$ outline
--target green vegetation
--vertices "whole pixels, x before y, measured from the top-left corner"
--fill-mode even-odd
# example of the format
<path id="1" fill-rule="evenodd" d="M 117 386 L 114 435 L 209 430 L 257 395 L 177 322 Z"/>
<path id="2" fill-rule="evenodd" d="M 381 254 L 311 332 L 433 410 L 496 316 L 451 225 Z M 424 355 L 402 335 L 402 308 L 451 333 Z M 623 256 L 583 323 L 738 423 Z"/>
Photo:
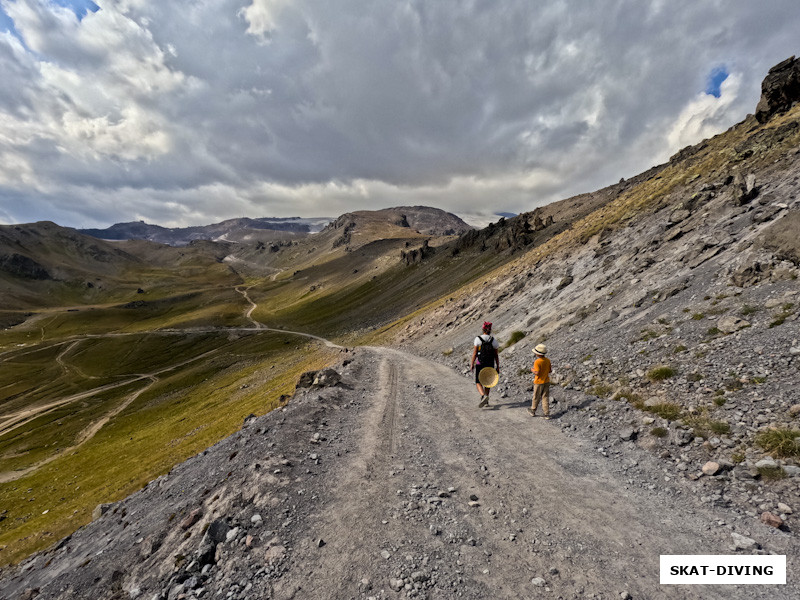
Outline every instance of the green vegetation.
<path id="1" fill-rule="evenodd" d="M 713 401 L 716 406 L 720 407 L 725 405 L 726 404 L 726 400 L 725 398 L 721 396 L 716 396 Z"/>
<path id="2" fill-rule="evenodd" d="M 647 377 L 649 380 L 654 382 L 668 379 L 672 377 L 676 374 L 675 370 L 669 366 L 663 365 L 661 366 L 655 367 L 647 372 Z"/>
<path id="3" fill-rule="evenodd" d="M 597 383 L 592 389 L 592 394 L 599 397 L 606 398 L 610 396 L 612 391 L 612 387 L 606 384 L 602 383 Z"/>
<path id="4" fill-rule="evenodd" d="M 763 449 L 778 458 L 800 458 L 800 430 L 781 428 L 776 428 L 764 431 L 758 434 L 755 441 Z"/>
<path id="5" fill-rule="evenodd" d="M 513 331 L 508 341 L 504 344 L 503 349 L 507 348 L 515 344 L 521 340 L 526 337 L 526 333 L 522 331 Z"/>
<path id="6" fill-rule="evenodd" d="M 684 352 L 688 349 L 685 345 L 678 345 L 673 348 L 673 354 L 676 354 Z"/>
<path id="7" fill-rule="evenodd" d="M 703 313 L 694 313 L 691 318 L 694 320 L 701 320 L 705 318 L 705 314 Z"/>
<path id="8" fill-rule="evenodd" d="M 677 404 L 668 402 L 666 402 L 648 406 L 644 405 L 643 410 L 650 412 L 664 419 L 671 421 L 675 421 L 681 416 L 682 412 L 681 406 Z"/>
<path id="9" fill-rule="evenodd" d="M 778 466 L 761 466 L 756 469 L 762 479 L 767 481 L 783 479 L 787 477 L 787 473 L 782 467 Z"/>
<path id="10" fill-rule="evenodd" d="M 641 397 L 637 394 L 628 389 L 624 389 L 616 393 L 612 399 L 617 401 L 624 400 L 636 406 L 639 408 L 643 407 L 643 401 Z"/>
<path id="11" fill-rule="evenodd" d="M 748 316 L 757 313 L 761 308 L 752 305 L 744 304 L 740 310 L 740 314 L 744 316 Z"/>
<path id="12" fill-rule="evenodd" d="M 667 436 L 669 431 L 665 428 L 661 427 L 654 427 L 650 432 L 654 437 L 663 438 Z"/>
<path id="13" fill-rule="evenodd" d="M 773 328 L 777 326 L 782 325 L 786 320 L 788 318 L 793 315 L 794 311 L 794 303 L 786 303 L 781 306 L 781 312 L 777 314 L 773 321 L 769 323 L 769 328 Z"/>

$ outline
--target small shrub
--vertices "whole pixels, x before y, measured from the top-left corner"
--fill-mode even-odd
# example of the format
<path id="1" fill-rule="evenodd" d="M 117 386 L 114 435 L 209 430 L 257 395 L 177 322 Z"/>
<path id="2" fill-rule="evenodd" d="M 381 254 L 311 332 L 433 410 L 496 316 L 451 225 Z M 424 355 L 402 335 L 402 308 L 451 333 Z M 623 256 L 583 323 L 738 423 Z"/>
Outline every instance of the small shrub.
<path id="1" fill-rule="evenodd" d="M 762 384 L 766 382 L 767 378 L 766 376 L 755 376 L 757 377 L 753 377 L 752 381 L 756 384 Z"/>
<path id="2" fill-rule="evenodd" d="M 755 439 L 756 443 L 766 451 L 771 453 L 774 457 L 800 457 L 800 440 L 796 439 L 800 436 L 800 430 L 784 429 L 786 428 L 776 429 L 768 429 L 758 434 Z"/>
<path id="3" fill-rule="evenodd" d="M 773 467 L 767 466 L 759 467 L 758 466 L 757 471 L 763 480 L 779 480 L 785 478 L 787 475 L 785 471 L 782 467 L 778 466 Z"/>
<path id="4" fill-rule="evenodd" d="M 681 311 L 685 313 L 691 312 L 689 311 L 691 310 L 687 307 L 686 307 Z"/>
<path id="5" fill-rule="evenodd" d="M 740 315 L 746 316 L 754 314 L 760 310 L 758 307 L 746 304 L 744 305 L 743 305 L 740 311 Z"/>
<path id="6" fill-rule="evenodd" d="M 506 343 L 504 347 L 506 348 L 515 344 L 521 340 L 526 337 L 526 333 L 522 331 L 513 331 L 509 339 Z"/>
<path id="7" fill-rule="evenodd" d="M 720 334 L 721 332 L 716 326 L 708 329 L 706 333 L 710 336 L 714 336 Z"/>
<path id="8" fill-rule="evenodd" d="M 692 373 L 687 376 L 687 380 L 693 382 L 698 382 L 703 380 L 704 378 L 702 374 L 695 372 L 696 373 Z"/>
<path id="9" fill-rule="evenodd" d="M 795 304 L 791 303 L 786 303 L 781 306 L 781 310 L 784 312 L 788 312 L 791 311 Z"/>
<path id="10" fill-rule="evenodd" d="M 661 381 L 672 377 L 675 375 L 675 371 L 671 366 L 661 365 L 663 366 L 656 367 L 647 372 L 647 377 L 652 381 Z"/>
<path id="11" fill-rule="evenodd" d="M 701 320 L 705 318 L 705 314 L 703 313 L 695 313 L 692 315 L 692 319 L 695 320 Z"/>
<path id="12" fill-rule="evenodd" d="M 726 401 L 725 397 L 720 396 L 716 396 L 713 401 L 716 406 L 720 407 L 724 405 L 725 405 Z"/>
<path id="13" fill-rule="evenodd" d="M 676 354 L 683 352 L 687 350 L 687 347 L 683 345 L 678 345 L 673 349 L 673 353 Z"/>
<path id="14" fill-rule="evenodd" d="M 668 434 L 668 430 L 662 427 L 655 427 L 650 431 L 651 435 L 652 435 L 659 438 L 663 438 L 667 436 Z"/>
<path id="15" fill-rule="evenodd" d="M 730 426 L 727 422 L 723 421 L 709 421 L 709 429 L 714 433 L 718 435 L 722 435 L 730 433 Z"/>
<path id="16" fill-rule="evenodd" d="M 592 390 L 593 395 L 605 398 L 611 395 L 612 390 L 611 386 L 601 383 L 594 386 Z"/>
<path id="17" fill-rule="evenodd" d="M 737 379 L 728 379 L 724 384 L 725 388 L 730 391 L 736 391 L 740 390 L 745 386 Z"/>
<path id="18" fill-rule="evenodd" d="M 657 320 L 659 324 L 665 325 L 669 324 L 669 320 L 665 318 L 660 318 Z"/>
<path id="19" fill-rule="evenodd" d="M 666 402 L 667 403 L 662 403 L 651 406 L 645 406 L 643 409 L 667 420 L 672 421 L 678 419 L 681 415 L 681 407 L 677 404 Z"/>
<path id="20" fill-rule="evenodd" d="M 449 356 L 453 354 L 454 350 L 453 348 L 449 348 L 443 351 L 442 350 L 442 355 L 445 356 Z"/>
<path id="21" fill-rule="evenodd" d="M 745 454 L 743 453 L 733 453 L 731 457 L 731 461 L 735 464 L 740 464 L 744 462 L 746 458 Z"/>
<path id="22" fill-rule="evenodd" d="M 639 339 L 642 341 L 647 341 L 651 339 L 659 338 L 659 334 L 655 331 L 646 329 L 642 331 L 642 337 Z"/>
<path id="23" fill-rule="evenodd" d="M 777 326 L 781 325 L 785 322 L 786 316 L 787 315 L 780 315 L 780 316 L 771 322 L 768 326 L 769 328 L 773 328 Z"/>

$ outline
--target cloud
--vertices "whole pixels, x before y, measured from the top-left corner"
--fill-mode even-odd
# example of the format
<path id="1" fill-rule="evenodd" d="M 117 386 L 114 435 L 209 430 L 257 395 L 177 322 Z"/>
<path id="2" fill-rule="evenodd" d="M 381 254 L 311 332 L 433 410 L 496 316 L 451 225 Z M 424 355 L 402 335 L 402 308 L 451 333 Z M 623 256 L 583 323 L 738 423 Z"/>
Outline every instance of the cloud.
<path id="1" fill-rule="evenodd" d="M 10 220 L 55 219 L 67 225 L 100 225 L 137 218 L 180 226 L 236 216 L 312 216 L 404 204 L 431 204 L 458 213 L 516 212 L 607 184 L 652 166 L 683 146 L 725 129 L 754 109 L 766 69 L 795 52 L 800 9 L 794 0 L 777 0 L 761 7 L 744 0 L 672 3 L 613 0 L 575 5 L 562 2 L 419 0 L 378 3 L 355 0 L 327 3 L 305 0 L 227 0 L 187 3 L 146 0 L 97 0 L 97 12 L 85 11 L 86 2 L 0 0 L 0 6 L 15 28 L 0 37 L 0 206 Z M 709 89 L 709 73 L 723 64 L 729 77 Z"/>
<path id="2" fill-rule="evenodd" d="M 733 73 L 722 82 L 716 94 L 703 92 L 690 101 L 687 106 L 683 109 L 667 135 L 670 151 L 676 151 L 686 146 L 714 135 L 723 130 L 728 123 L 728 116 L 730 107 L 738 97 L 741 84 L 741 77 Z"/>

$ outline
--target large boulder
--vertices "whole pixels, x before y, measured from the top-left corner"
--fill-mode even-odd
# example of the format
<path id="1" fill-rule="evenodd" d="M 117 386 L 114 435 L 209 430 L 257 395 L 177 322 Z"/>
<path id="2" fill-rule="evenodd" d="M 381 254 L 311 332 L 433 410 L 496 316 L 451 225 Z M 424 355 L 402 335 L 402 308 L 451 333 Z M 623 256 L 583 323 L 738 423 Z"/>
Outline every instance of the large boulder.
<path id="1" fill-rule="evenodd" d="M 757 106 L 755 116 L 760 123 L 765 123 L 773 116 L 788 111 L 800 98 L 800 60 L 793 56 L 771 68 L 762 84 L 762 94 Z"/>

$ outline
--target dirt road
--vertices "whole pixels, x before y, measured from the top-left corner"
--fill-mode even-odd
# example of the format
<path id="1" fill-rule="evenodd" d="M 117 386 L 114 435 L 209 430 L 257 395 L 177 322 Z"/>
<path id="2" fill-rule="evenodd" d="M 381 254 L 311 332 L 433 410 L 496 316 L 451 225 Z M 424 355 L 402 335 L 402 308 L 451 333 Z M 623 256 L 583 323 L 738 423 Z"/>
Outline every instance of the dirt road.
<path id="1" fill-rule="evenodd" d="M 659 585 L 660 554 L 731 554 L 731 531 L 717 524 L 725 515 L 713 514 L 683 498 L 634 486 L 622 465 L 614 464 L 587 445 L 576 445 L 552 422 L 528 416 L 523 399 L 506 399 L 488 409 L 477 409 L 478 397 L 470 380 L 445 367 L 393 350 L 375 347 L 360 373 L 359 384 L 373 400 L 354 437 L 359 443 L 340 466 L 331 500 L 320 507 L 308 530 L 327 543 L 321 550 L 313 544 L 296 549 L 295 562 L 303 565 L 302 571 L 285 575 L 275 590 L 275 598 L 340 598 L 392 594 L 390 580 L 412 580 L 411 589 L 429 590 L 430 597 L 501 598 L 545 597 L 660 598 L 796 598 L 785 586 L 768 589 L 696 586 L 664 588 Z M 653 473 L 652 482 L 658 483 L 660 473 Z"/>
<path id="2" fill-rule="evenodd" d="M 204 597 L 298 599 L 490 598 L 699 599 L 787 599 L 799 597 L 791 562 L 799 553 L 796 537 L 708 506 L 674 482 L 664 486 L 664 473 L 650 464 L 646 452 L 613 459 L 561 432 L 557 412 L 552 422 L 529 417 L 526 398 L 494 399 L 489 409 L 480 409 L 472 380 L 447 367 L 389 348 L 361 348 L 343 354 L 341 385 L 301 391 L 285 408 L 247 422 L 241 431 L 181 465 L 54 548 L 0 577 L 0 597 L 12 597 L 26 589 L 39 588 L 41 598 L 200 598 Z M 782 586 L 660 586 L 659 557 L 663 554 L 733 554 L 733 533 L 751 536 L 770 552 L 789 556 L 789 584 Z M 217 551 L 203 555 L 213 531 Z M 188 525 L 183 520 L 199 511 L 202 516 Z"/>

